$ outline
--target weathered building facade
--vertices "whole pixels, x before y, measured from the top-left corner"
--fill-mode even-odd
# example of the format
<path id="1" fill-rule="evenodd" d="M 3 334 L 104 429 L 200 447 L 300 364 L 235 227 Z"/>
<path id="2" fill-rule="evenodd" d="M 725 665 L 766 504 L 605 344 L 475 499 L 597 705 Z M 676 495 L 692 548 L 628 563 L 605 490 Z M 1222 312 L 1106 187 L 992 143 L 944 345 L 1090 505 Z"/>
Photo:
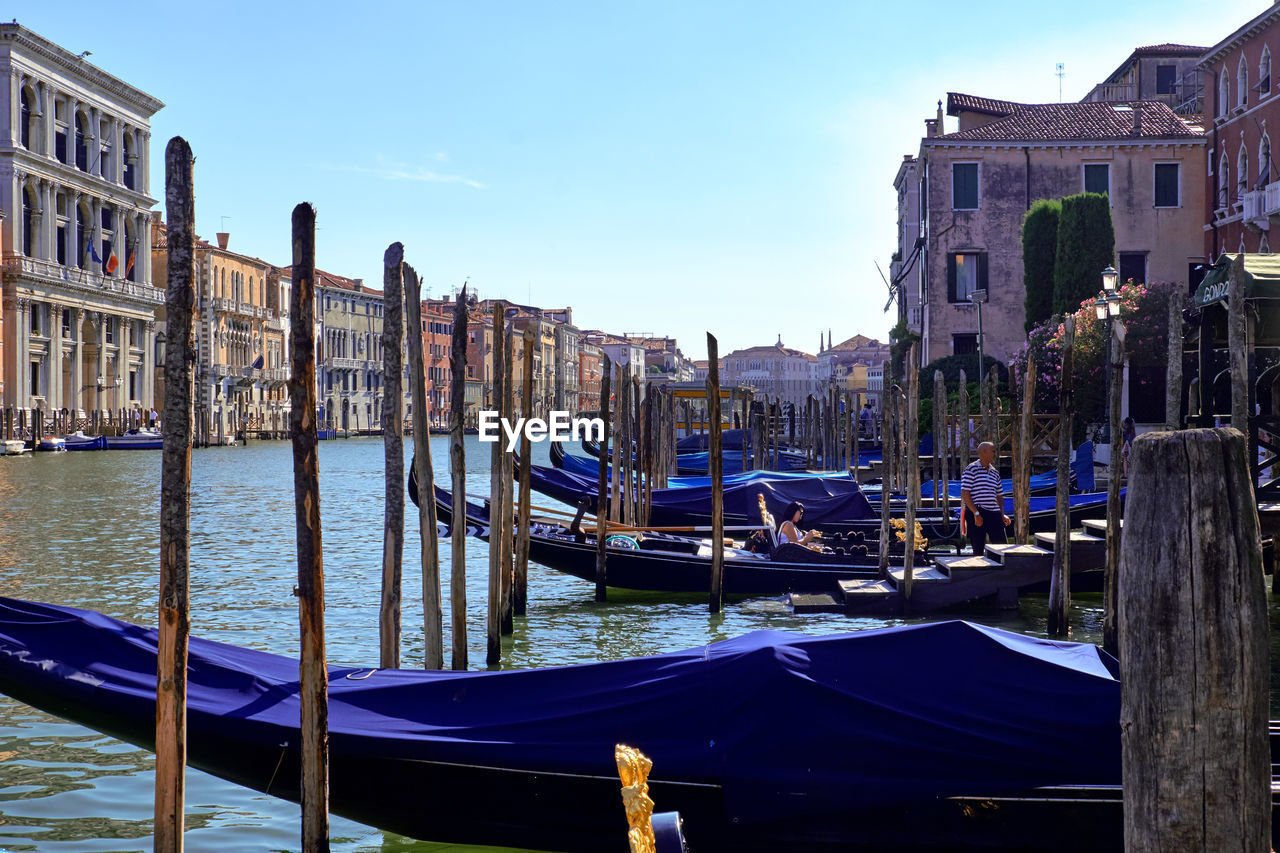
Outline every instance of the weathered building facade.
<path id="1" fill-rule="evenodd" d="M 1280 128 L 1280 78 L 1273 79 L 1271 69 L 1272 43 L 1280 50 L 1280 5 L 1273 5 L 1205 52 L 1201 66 L 1205 76 L 1208 108 L 1205 116 L 1213 121 L 1209 130 L 1203 235 L 1204 254 L 1212 259 L 1223 252 L 1272 253 L 1270 225 L 1280 221 L 1280 171 L 1274 163 L 1269 132 Z"/>
<path id="2" fill-rule="evenodd" d="M 894 178 L 894 186 L 897 196 L 897 244 L 890 263 L 890 283 L 898 308 L 898 320 L 905 325 L 907 331 L 918 335 L 922 333 L 922 317 L 921 304 L 923 264 L 919 262 L 922 247 L 919 240 L 921 219 L 919 206 L 920 186 L 918 166 L 920 161 L 913 155 L 905 155 Z"/>
<path id="3" fill-rule="evenodd" d="M 1199 117 L 1204 111 L 1202 76 L 1199 66 L 1200 59 L 1207 49 L 1201 46 L 1166 43 L 1136 48 L 1108 77 L 1094 87 L 1083 100 L 1106 102 L 1161 101 L 1180 115 Z"/>
<path id="4" fill-rule="evenodd" d="M 155 312 L 164 294 L 152 285 L 149 165 L 150 119 L 164 104 L 20 25 L 0 23 L 0 67 L 7 82 L 0 89 L 0 209 L 4 210 L 3 238 L 4 405 L 81 413 L 91 410 L 150 409 L 154 401 Z"/>
<path id="5" fill-rule="evenodd" d="M 960 130 L 944 134 L 942 110 L 930 121 L 919 151 L 920 208 L 923 363 L 955 353 L 977 352 L 978 308 L 971 300 L 974 291 L 986 290 L 988 301 L 981 307 L 986 354 L 1006 362 L 1025 341 L 1021 225 L 1025 213 L 1037 199 L 1054 199 L 1084 191 L 1107 192 L 1111 202 L 1118 270 L 1126 280 L 1188 282 L 1205 258 L 1201 230 L 1204 200 L 1205 140 L 1201 127 L 1160 101 L 1121 103 L 1094 102 L 1024 105 L 952 93 L 948 97 L 948 113 L 958 119 Z"/>

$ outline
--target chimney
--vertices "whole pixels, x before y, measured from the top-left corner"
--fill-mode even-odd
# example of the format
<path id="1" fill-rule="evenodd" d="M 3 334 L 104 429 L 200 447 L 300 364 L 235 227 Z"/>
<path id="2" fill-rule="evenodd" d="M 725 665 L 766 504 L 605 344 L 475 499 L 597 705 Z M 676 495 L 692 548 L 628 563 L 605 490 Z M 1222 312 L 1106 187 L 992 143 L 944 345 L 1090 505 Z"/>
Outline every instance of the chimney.
<path id="1" fill-rule="evenodd" d="M 1142 102 L 1137 102 L 1132 105 L 1134 118 L 1133 135 L 1136 137 L 1141 137 L 1143 133 L 1142 118 Z"/>
<path id="2" fill-rule="evenodd" d="M 943 102 L 939 99 L 937 103 L 936 124 L 938 135 L 942 135 L 944 132 L 944 113 L 942 103 Z"/>
<path id="3" fill-rule="evenodd" d="M 223 250 L 227 250 L 229 239 L 229 232 L 217 232 L 216 236 L 219 247 Z"/>
<path id="4" fill-rule="evenodd" d="M 926 131 L 926 137 L 929 138 L 935 137 L 939 135 L 938 131 L 938 127 L 936 119 L 925 119 Z"/>

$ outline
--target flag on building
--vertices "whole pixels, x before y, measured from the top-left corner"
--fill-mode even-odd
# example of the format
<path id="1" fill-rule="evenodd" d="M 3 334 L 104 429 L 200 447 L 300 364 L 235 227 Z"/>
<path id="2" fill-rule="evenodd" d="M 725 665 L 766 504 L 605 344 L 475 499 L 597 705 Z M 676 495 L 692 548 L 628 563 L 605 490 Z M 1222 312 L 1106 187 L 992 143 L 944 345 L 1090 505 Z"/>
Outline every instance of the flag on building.
<path id="1" fill-rule="evenodd" d="M 136 249 L 131 250 L 126 264 L 126 268 L 123 274 L 124 277 L 127 278 L 134 266 L 136 254 Z"/>
<path id="2" fill-rule="evenodd" d="M 103 259 L 98 256 L 94 247 L 92 238 L 91 236 L 87 243 L 87 248 L 90 256 L 93 262 L 101 264 Z"/>
<path id="3" fill-rule="evenodd" d="M 118 267 L 119 261 L 114 245 L 112 245 L 107 258 L 105 266 L 106 273 L 113 275 Z"/>
<path id="4" fill-rule="evenodd" d="M 264 365 L 264 360 L 262 355 L 260 354 L 254 361 L 252 364 L 252 369 L 262 369 Z"/>

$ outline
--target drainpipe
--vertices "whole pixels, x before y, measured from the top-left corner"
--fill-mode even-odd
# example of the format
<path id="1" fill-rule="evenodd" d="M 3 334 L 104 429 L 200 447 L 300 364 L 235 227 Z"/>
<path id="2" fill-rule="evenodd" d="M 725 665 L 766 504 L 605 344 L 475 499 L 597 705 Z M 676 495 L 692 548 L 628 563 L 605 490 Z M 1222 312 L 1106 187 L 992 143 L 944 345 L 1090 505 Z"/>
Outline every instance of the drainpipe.
<path id="1" fill-rule="evenodd" d="M 1026 165 L 1025 176 L 1025 197 L 1026 211 L 1030 209 L 1032 201 L 1031 194 L 1031 168 L 1030 147 L 1026 147 L 1024 151 Z"/>
<path id="2" fill-rule="evenodd" d="M 1221 162 L 1220 140 L 1217 121 L 1210 117 L 1213 127 L 1212 135 L 1214 156 L 1217 161 L 1213 164 L 1216 190 L 1213 197 L 1210 201 L 1210 210 L 1209 214 L 1211 221 L 1213 249 L 1207 262 L 1211 264 L 1217 259 L 1220 252 L 1218 220 L 1214 214 L 1217 206 L 1217 194 L 1222 191 L 1221 183 L 1222 177 L 1216 164 Z M 1219 72 L 1215 72 L 1213 76 L 1214 93 L 1219 93 Z M 1223 107 L 1215 102 L 1215 106 L 1220 113 Z M 1205 393 L 1202 387 L 1201 392 Z"/>

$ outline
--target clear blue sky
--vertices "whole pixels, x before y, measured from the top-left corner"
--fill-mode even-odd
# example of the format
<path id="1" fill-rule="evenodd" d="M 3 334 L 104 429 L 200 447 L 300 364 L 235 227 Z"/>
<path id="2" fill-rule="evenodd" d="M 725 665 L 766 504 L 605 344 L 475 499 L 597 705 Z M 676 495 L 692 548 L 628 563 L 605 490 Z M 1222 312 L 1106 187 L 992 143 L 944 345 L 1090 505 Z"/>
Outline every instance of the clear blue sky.
<path id="1" fill-rule="evenodd" d="M 904 153 L 916 153 L 924 121 L 949 90 L 1024 101 L 1057 101 L 1056 61 L 1066 63 L 1063 99 L 1078 99 L 1139 45 L 1166 42 L 1212 45 L 1268 6 L 1263 0 L 1188 3 L 1079 0 L 1069 8 L 1022 3 L 686 2 L 432 2 L 397 4 L 195 3 L 173 17 L 161 3 L 112 4 L 41 1 L 15 4 L 17 21 L 74 52 L 93 50 L 91 62 L 167 103 L 152 124 L 152 189 L 162 208 L 164 143 L 173 135 L 185 136 L 196 152 L 197 229 L 208 239 L 226 222 L 233 250 L 288 264 L 290 210 L 304 199 L 318 208 L 318 265 L 380 287 L 382 251 L 396 239 L 436 296 L 468 278 L 480 294 L 572 308 L 579 326 L 675 335 L 689 357 L 705 358 L 705 331 L 717 333 L 721 350 L 776 341 L 815 352 L 820 331 L 885 337 L 893 315 L 881 313 L 887 295 L 874 264 L 886 270 L 897 234 L 893 177 Z"/>

